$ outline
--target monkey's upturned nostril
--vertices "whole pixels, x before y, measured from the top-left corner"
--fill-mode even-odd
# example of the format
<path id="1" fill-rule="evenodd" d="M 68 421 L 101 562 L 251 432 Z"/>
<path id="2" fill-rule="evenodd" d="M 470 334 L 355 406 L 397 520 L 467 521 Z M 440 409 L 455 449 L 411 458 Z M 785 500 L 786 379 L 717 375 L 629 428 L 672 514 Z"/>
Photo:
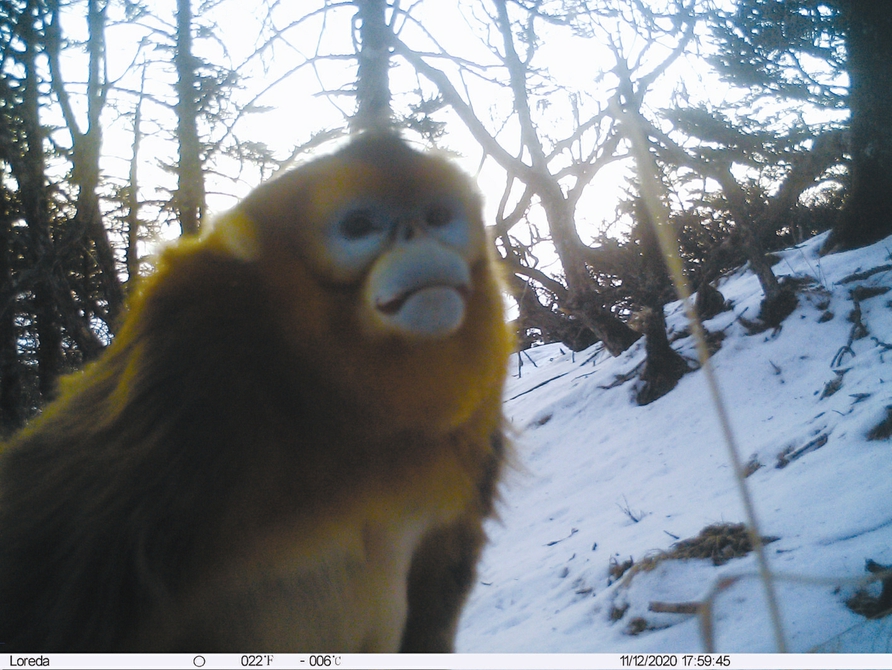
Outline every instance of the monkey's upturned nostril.
<path id="1" fill-rule="evenodd" d="M 409 221 L 400 225 L 398 236 L 399 240 L 404 242 L 408 242 L 412 241 L 421 234 L 418 224 L 414 221 Z"/>

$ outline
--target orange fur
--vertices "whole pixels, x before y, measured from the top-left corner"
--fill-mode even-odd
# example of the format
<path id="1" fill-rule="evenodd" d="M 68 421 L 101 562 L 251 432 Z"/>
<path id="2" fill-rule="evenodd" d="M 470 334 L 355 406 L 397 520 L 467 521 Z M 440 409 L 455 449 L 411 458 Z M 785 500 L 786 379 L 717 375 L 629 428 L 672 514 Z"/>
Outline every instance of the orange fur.
<path id="1" fill-rule="evenodd" d="M 349 651 L 448 650 L 483 540 L 482 519 L 489 514 L 502 459 L 500 394 L 512 341 L 505 324 L 494 261 L 484 242 L 478 201 L 466 179 L 444 161 L 412 152 L 392 137 L 371 137 L 262 187 L 202 238 L 181 241 L 161 255 L 157 269 L 134 297 L 127 321 L 103 357 L 63 381 L 58 399 L 6 446 L 0 459 L 0 639 L 10 651 L 206 650 Z M 458 197 L 473 213 L 472 289 L 462 327 L 445 339 L 415 340 L 373 330 L 362 317 L 362 277 L 332 272 L 310 232 L 343 201 L 370 191 L 398 202 L 436 192 Z M 397 157 L 380 168 L 380 152 Z"/>

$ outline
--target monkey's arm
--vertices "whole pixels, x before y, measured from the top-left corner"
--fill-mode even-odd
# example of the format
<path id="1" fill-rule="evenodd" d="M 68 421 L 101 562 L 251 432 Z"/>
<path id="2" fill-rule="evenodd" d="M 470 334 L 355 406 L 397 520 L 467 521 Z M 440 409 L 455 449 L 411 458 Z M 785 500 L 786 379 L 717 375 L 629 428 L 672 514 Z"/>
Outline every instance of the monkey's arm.
<path id="1" fill-rule="evenodd" d="M 132 318 L 103 358 L 63 383 L 59 399 L 5 448 L 0 459 L 0 639 L 10 651 L 107 651 L 118 649 L 157 609 L 168 607 L 190 578 L 197 556 L 215 542 L 220 517 L 238 498 L 239 482 L 251 476 L 250 451 L 239 447 L 264 441 L 263 431 L 277 428 L 258 420 L 257 412 L 276 412 L 277 397 L 270 393 L 282 375 L 271 359 L 282 356 L 262 331 L 264 305 L 244 265 L 216 254 L 203 252 L 189 254 L 178 251 L 173 266 L 151 281 L 147 296 L 135 303 Z M 240 316 L 250 312 L 258 317 L 257 323 Z M 276 390 L 287 396 L 287 383 Z"/>
<path id="2" fill-rule="evenodd" d="M 476 564 L 485 541 L 480 516 L 469 514 L 450 524 L 433 530 L 424 540 L 414 555 L 409 578 L 409 613 L 401 644 L 400 651 L 410 653 L 450 653 L 454 651 L 454 641 L 461 608 L 471 588 L 476 571 Z"/>
<path id="3" fill-rule="evenodd" d="M 500 431 L 491 438 L 491 454 L 478 483 L 476 499 L 465 513 L 453 522 L 435 528 L 425 537 L 413 556 L 408 588 L 409 610 L 400 650 L 409 653 L 453 653 L 459 616 L 476 577 L 476 567 L 486 540 L 482 522 L 492 515 L 497 492 L 495 488 L 505 461 L 505 437 Z"/>

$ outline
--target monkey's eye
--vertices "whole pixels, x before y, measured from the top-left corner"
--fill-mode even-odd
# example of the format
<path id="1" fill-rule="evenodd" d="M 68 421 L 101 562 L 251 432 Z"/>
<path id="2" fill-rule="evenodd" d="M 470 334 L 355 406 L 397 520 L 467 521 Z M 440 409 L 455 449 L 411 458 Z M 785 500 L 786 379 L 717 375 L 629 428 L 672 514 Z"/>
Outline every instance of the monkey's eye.
<path id="1" fill-rule="evenodd" d="M 348 212 L 340 221 L 338 225 L 340 232 L 346 240 L 358 240 L 381 232 L 384 227 L 378 217 L 371 210 L 363 209 L 359 209 Z"/>
<path id="2" fill-rule="evenodd" d="M 446 226 L 452 222 L 455 216 L 451 207 L 443 204 L 435 204 L 428 208 L 425 214 L 425 223 L 432 228 L 440 228 Z"/>
<path id="3" fill-rule="evenodd" d="M 422 219 L 430 234 L 442 242 L 456 249 L 465 249 L 470 242 L 470 234 L 471 226 L 465 207 L 460 201 L 446 197 L 427 203 L 420 213 Z"/>
<path id="4" fill-rule="evenodd" d="M 394 226 L 395 215 L 390 209 L 377 203 L 362 202 L 351 205 L 334 215 L 325 235 L 325 246 L 337 276 L 345 279 L 350 278 L 367 266 L 380 252 Z"/>

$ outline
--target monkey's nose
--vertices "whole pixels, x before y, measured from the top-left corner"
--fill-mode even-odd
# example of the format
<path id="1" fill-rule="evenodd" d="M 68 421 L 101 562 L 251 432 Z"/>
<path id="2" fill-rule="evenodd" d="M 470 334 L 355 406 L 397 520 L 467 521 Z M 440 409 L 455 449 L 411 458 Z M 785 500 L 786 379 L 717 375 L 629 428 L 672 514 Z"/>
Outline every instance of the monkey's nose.
<path id="1" fill-rule="evenodd" d="M 414 217 L 398 223 L 397 234 L 397 239 L 402 242 L 412 242 L 427 235 L 428 227 L 424 221 Z"/>

